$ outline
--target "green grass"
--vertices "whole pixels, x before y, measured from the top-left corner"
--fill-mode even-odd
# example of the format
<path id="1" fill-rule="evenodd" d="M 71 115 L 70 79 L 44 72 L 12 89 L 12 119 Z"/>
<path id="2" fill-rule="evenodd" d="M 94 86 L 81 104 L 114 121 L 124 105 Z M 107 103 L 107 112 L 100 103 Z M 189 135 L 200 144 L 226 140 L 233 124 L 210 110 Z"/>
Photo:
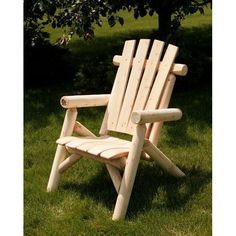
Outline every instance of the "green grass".
<path id="1" fill-rule="evenodd" d="M 189 82 L 178 77 L 170 107 L 179 107 L 183 112 L 183 118 L 179 121 L 171 123 L 166 123 L 162 130 L 159 146 L 163 152 L 175 162 L 187 174 L 185 179 L 175 179 L 162 172 L 160 168 L 153 163 L 141 162 L 138 171 L 128 210 L 126 221 L 112 222 L 111 217 L 116 198 L 116 193 L 111 181 L 103 165 L 84 158 L 63 175 L 58 190 L 49 194 L 45 192 L 56 146 L 55 141 L 59 135 L 65 112 L 59 105 L 59 100 L 62 95 L 76 93 L 76 89 L 69 86 L 40 89 L 25 90 L 25 108 L 24 145 L 25 149 L 24 172 L 24 227 L 25 235 L 60 235 L 184 235 L 211 235 L 211 194 L 212 188 L 211 177 L 212 173 L 211 162 L 211 87 L 201 84 L 197 87 L 188 76 Z M 112 56 L 121 50 L 122 41 L 126 38 L 150 35 L 150 30 L 155 27 L 156 18 L 149 17 L 135 21 L 127 15 L 131 23 L 111 28 L 98 28 L 97 37 L 93 42 L 86 42 L 74 38 L 69 47 L 72 63 L 80 63 L 84 57 L 94 65 L 104 58 L 111 61 Z M 198 33 L 197 40 L 183 41 L 179 48 L 191 49 L 190 58 L 198 55 L 199 51 L 207 51 L 209 45 L 206 44 L 206 29 L 200 27 L 204 24 L 211 25 L 211 16 L 209 11 L 205 16 L 190 16 L 184 23 L 185 28 L 182 34 L 191 39 Z M 104 108 L 79 109 L 79 120 L 90 129 L 98 133 L 104 112 Z M 204 77 L 199 79 L 200 68 L 190 68 L 190 74 L 197 80 L 209 80 L 207 72 Z M 105 77 L 112 77 L 115 71 L 111 70 Z M 56 38 L 58 32 L 53 32 L 51 40 Z M 198 73 L 191 72 L 198 70 Z"/>

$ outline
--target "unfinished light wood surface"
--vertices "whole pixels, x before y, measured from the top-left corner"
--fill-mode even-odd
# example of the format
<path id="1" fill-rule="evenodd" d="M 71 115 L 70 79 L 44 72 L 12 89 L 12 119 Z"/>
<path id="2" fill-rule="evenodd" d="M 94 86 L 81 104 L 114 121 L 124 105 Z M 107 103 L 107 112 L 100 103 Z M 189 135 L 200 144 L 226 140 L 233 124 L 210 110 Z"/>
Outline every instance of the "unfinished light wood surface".
<path id="1" fill-rule="evenodd" d="M 167 79 L 164 91 L 160 102 L 159 109 L 168 108 L 171 97 L 176 79 L 176 78 L 173 74 L 169 74 Z M 149 125 L 149 128 L 146 134 L 146 138 L 150 140 L 154 145 L 157 145 L 160 134 L 160 132 L 164 122 L 163 121 L 161 122 L 157 122 L 153 123 L 151 127 Z"/>
<path id="2" fill-rule="evenodd" d="M 183 76 L 187 75 L 188 69 L 187 65 L 183 64 L 174 63 L 171 69 L 171 73 L 175 74 L 176 75 Z M 113 58 L 113 63 L 115 66 L 119 66 L 121 62 L 122 58 L 123 57 L 119 55 L 115 55 Z M 147 59 L 144 64 L 145 68 L 148 61 Z M 132 61 L 132 66 L 133 64 L 133 59 Z M 157 39 L 156 41 L 158 41 Z M 161 62 L 160 64 L 162 64 Z M 159 68 L 158 69 L 159 71 Z"/>
<path id="3" fill-rule="evenodd" d="M 178 108 L 168 108 L 171 96 L 176 78 L 175 75 L 185 76 L 187 72 L 187 66 L 183 64 L 174 63 L 178 50 L 176 46 L 169 44 L 165 51 L 164 42 L 157 40 L 141 39 L 137 44 L 135 40 L 129 40 L 125 42 L 122 54 L 122 56 L 114 56 L 113 61 L 114 65 L 119 66 L 117 72 L 111 94 L 63 96 L 60 102 L 62 106 L 67 109 L 60 137 L 56 142 L 58 144 L 52 167 L 47 189 L 49 192 L 57 188 L 60 175 L 72 166 L 83 157 L 87 157 L 105 164 L 108 172 L 114 185 L 115 189 L 118 194 L 112 219 L 115 220 L 123 219 L 126 214 L 138 166 L 140 159 L 151 161 L 155 161 L 168 173 L 176 177 L 183 177 L 184 173 L 162 152 L 156 147 L 160 134 L 161 128 L 164 122 L 181 119 L 182 113 Z M 81 123 L 77 121 L 77 107 L 107 106 L 98 137 Z M 132 142 L 108 135 L 110 131 L 120 132 L 132 135 Z M 123 169 L 123 176 L 119 171 Z"/>
<path id="4" fill-rule="evenodd" d="M 56 151 L 52 167 L 51 172 L 48 183 L 47 190 L 48 192 L 52 191 L 57 188 L 60 176 L 59 170 L 59 166 L 61 163 L 66 157 L 66 149 L 64 146 L 60 145 L 58 145 Z M 74 108 L 66 110 L 66 113 L 63 124 L 61 132 L 60 137 L 68 136 L 72 134 L 73 130 L 77 115 L 77 110 Z"/>
<path id="5" fill-rule="evenodd" d="M 115 130 L 119 130 L 121 132 L 125 132 L 126 130 L 127 125 L 129 121 L 129 118 L 131 114 L 136 97 L 144 67 L 144 63 L 146 59 L 147 53 L 149 48 L 150 40 L 148 40 L 142 39 L 144 40 L 140 40 L 135 57 L 133 61 L 133 63 L 129 81 L 128 82 L 124 98 L 122 103 L 122 107 L 119 116 L 118 122 Z"/>
<path id="6" fill-rule="evenodd" d="M 120 111 L 125 93 L 129 76 L 131 65 L 132 60 L 135 48 L 135 45 L 136 41 L 134 40 L 128 40 L 130 41 L 126 41 L 124 47 L 122 55 L 122 61 L 118 69 L 114 83 L 112 90 L 110 99 L 107 107 L 109 115 L 108 118 L 108 129 L 111 130 L 116 130 L 116 127 L 120 112 Z"/>
<path id="7" fill-rule="evenodd" d="M 68 157 L 63 161 L 60 164 L 58 168 L 59 169 L 59 173 L 62 174 L 64 172 L 73 165 L 79 160 L 83 157 L 77 154 L 72 154 L 72 155 Z"/>
<path id="8" fill-rule="evenodd" d="M 146 109 L 145 108 L 145 106 L 147 102 L 153 83 L 157 70 L 158 66 L 159 68 L 160 60 L 164 46 L 164 42 L 157 40 L 155 40 L 152 47 L 149 57 L 146 64 L 145 70 L 143 76 L 135 102 L 133 107 L 133 111 Z M 130 120 L 129 123 L 127 127 L 127 132 L 132 134 L 134 130 L 135 126 Z"/>
<path id="9" fill-rule="evenodd" d="M 131 194 L 135 178 L 140 158 L 142 149 L 144 142 L 144 138 L 146 130 L 146 126 L 144 125 L 137 125 L 136 128 L 136 132 L 133 137 L 132 142 L 132 146 L 131 148 L 128 156 L 126 165 L 121 183 L 113 215 L 112 219 L 114 220 L 118 220 L 124 218 L 127 210 L 129 201 Z"/>
<path id="10" fill-rule="evenodd" d="M 102 106 L 107 105 L 110 95 L 108 94 L 100 94 L 98 95 L 88 95 L 82 96 L 84 95 L 65 96 L 61 98 L 60 102 L 62 107 L 66 108 L 70 108 L 89 107 Z"/>
<path id="11" fill-rule="evenodd" d="M 81 122 L 76 121 L 75 124 L 74 129 L 73 131 L 77 133 L 81 136 L 83 137 L 84 136 L 96 137 L 96 135 L 80 123 Z"/>
<path id="12" fill-rule="evenodd" d="M 122 178 L 118 168 L 115 167 L 109 164 L 105 164 L 110 176 L 111 176 L 111 178 L 117 193 L 119 192 L 119 190 Z"/>
<path id="13" fill-rule="evenodd" d="M 141 111 L 136 111 L 132 113 L 132 116 L 131 121 L 135 124 L 141 124 L 152 123 L 162 121 L 174 121 L 178 120 L 182 117 L 182 113 L 180 109 L 172 108 L 168 108 L 170 109 L 161 109 L 151 110 L 145 111 L 147 110 Z"/>

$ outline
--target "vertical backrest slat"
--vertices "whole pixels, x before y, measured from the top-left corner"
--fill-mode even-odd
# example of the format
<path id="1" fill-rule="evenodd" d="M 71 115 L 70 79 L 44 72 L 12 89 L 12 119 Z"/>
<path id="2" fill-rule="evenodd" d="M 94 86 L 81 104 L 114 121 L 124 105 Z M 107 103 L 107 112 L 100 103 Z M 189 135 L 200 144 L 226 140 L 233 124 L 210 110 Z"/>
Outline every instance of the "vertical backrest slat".
<path id="1" fill-rule="evenodd" d="M 139 89 L 133 108 L 133 111 L 138 110 L 143 110 L 147 102 L 153 83 L 153 81 L 157 72 L 160 62 L 160 60 L 164 46 L 164 42 L 158 40 L 154 40 L 152 48 L 148 59 L 146 65 L 142 80 Z M 133 133 L 134 129 L 134 125 L 130 120 L 126 131 L 129 133 Z"/>
<path id="2" fill-rule="evenodd" d="M 123 101 L 125 93 L 129 75 L 135 47 L 136 40 L 129 40 L 125 42 L 124 48 L 122 54 L 122 60 L 117 72 L 114 84 L 112 89 L 111 96 L 110 100 L 109 101 L 107 109 L 108 115 L 108 120 L 107 125 L 109 130 L 115 130 L 119 116 L 120 111 Z"/>
<path id="3" fill-rule="evenodd" d="M 160 102 L 159 109 L 168 108 L 172 93 L 176 79 L 175 75 L 171 74 L 169 74 L 167 80 L 164 90 L 163 95 Z M 146 138 L 147 138 L 156 146 L 159 139 L 160 131 L 163 124 L 163 122 L 155 122 L 157 123 L 153 123 L 151 130 L 147 134 Z"/>
<path id="4" fill-rule="evenodd" d="M 165 85 L 167 80 L 167 78 L 173 65 L 174 61 L 178 51 L 178 47 L 177 47 L 173 45 L 169 44 L 166 51 L 159 69 L 158 73 L 156 77 L 146 105 L 145 110 L 152 110 L 158 108 L 163 94 Z M 146 135 L 148 136 L 151 131 L 152 125 L 153 124 L 147 124 L 147 131 Z"/>
<path id="5" fill-rule="evenodd" d="M 156 109 L 158 106 L 160 102 L 165 84 L 167 79 L 168 75 L 169 74 L 174 61 L 178 51 L 178 47 L 177 47 L 173 45 L 169 44 L 166 51 L 159 70 L 155 80 L 149 97 L 146 105 L 145 110 L 149 110 Z"/>
<path id="6" fill-rule="evenodd" d="M 122 54 L 117 73 L 104 119 L 102 125 L 100 132 L 101 136 L 107 134 L 107 131 L 114 131 L 132 134 L 134 133 L 134 126 L 130 120 L 130 116 L 134 110 L 151 110 L 159 108 L 167 108 L 169 103 L 175 81 L 175 77 L 171 72 L 174 61 L 178 51 L 178 47 L 169 44 L 163 58 L 160 62 L 163 52 L 164 42 L 155 39 L 150 50 L 150 40 L 146 39 L 140 39 L 134 58 L 135 44 L 135 40 L 126 41 Z M 147 129 L 146 138 L 148 138 L 155 143 L 158 138 L 162 124 L 160 121 L 159 123 L 147 124 Z M 149 56 L 147 56 L 149 50 L 150 52 Z"/>
<path id="7" fill-rule="evenodd" d="M 126 92 L 118 121 L 117 125 L 116 130 L 119 130 L 121 132 L 125 132 L 133 107 L 136 97 L 140 82 L 142 76 L 147 54 L 149 48 L 150 40 L 148 39 L 140 39 L 136 54 L 133 60 L 133 64 Z"/>

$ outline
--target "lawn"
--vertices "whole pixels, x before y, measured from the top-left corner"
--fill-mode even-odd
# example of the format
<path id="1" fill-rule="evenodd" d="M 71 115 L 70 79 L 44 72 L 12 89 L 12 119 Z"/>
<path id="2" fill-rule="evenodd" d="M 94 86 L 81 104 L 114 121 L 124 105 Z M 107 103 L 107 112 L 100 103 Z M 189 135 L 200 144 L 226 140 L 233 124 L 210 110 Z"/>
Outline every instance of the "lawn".
<path id="1" fill-rule="evenodd" d="M 211 59 L 210 55 L 211 47 L 211 11 L 207 10 L 205 15 L 194 15 L 187 18 L 183 24 L 183 28 L 176 37 L 171 40 L 181 47 L 178 60 L 189 65 L 189 74 L 186 79 L 178 78 L 170 106 L 180 108 L 183 112 L 183 118 L 179 121 L 171 123 L 166 123 L 161 132 L 161 138 L 158 145 L 186 174 L 186 179 L 175 179 L 162 172 L 155 163 L 141 162 L 138 171 L 126 219 L 125 221 L 113 222 L 111 218 L 116 198 L 116 193 L 111 181 L 103 165 L 84 158 L 63 175 L 58 190 L 49 194 L 45 191 L 56 146 L 55 141 L 59 135 L 64 116 L 65 110 L 59 106 L 59 100 L 62 95 L 69 94 L 82 93 L 81 84 L 87 85 L 86 76 L 91 75 L 92 79 L 102 74 L 105 69 L 109 70 L 101 80 L 91 80 L 91 91 L 104 92 L 109 91 L 115 71 L 111 65 L 111 61 L 114 54 L 121 53 L 122 43 L 126 38 L 151 37 L 156 25 L 156 17 L 146 17 L 136 21 L 125 12 L 125 25 L 110 28 L 106 26 L 96 29 L 96 39 L 91 42 L 85 42 L 75 37 L 69 46 L 70 57 L 66 60 L 77 66 L 77 86 L 73 87 L 69 85 L 25 90 L 24 113 L 24 156 L 24 229 L 25 235 L 112 235 L 211 235 L 212 214 L 212 184 L 211 147 L 212 143 L 211 114 L 211 66 Z M 104 108 L 79 109 L 79 120 L 90 129 L 98 133 L 104 112 Z M 54 42 L 61 32 L 46 29 L 51 33 L 50 41 Z M 89 69 L 80 70 L 81 66 L 85 66 L 93 68 L 92 73 Z M 97 83 L 103 83 L 103 87 Z M 105 63 L 100 62 L 104 59 Z"/>

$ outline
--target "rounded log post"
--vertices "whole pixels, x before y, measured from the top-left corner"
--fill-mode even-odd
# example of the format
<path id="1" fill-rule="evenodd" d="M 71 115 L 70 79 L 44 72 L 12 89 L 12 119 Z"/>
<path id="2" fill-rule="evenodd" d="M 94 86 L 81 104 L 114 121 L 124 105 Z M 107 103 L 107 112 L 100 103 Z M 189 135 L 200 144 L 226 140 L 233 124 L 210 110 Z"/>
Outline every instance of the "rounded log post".
<path id="1" fill-rule="evenodd" d="M 65 159 L 66 155 L 66 150 L 64 146 L 58 145 L 57 146 L 57 147 L 53 163 L 49 179 L 47 187 L 47 192 L 50 192 L 56 189 L 57 188 L 60 176 L 59 172 L 58 167 L 63 160 Z"/>
<path id="2" fill-rule="evenodd" d="M 151 123 L 161 121 L 173 121 L 178 120 L 182 117 L 182 113 L 180 109 L 174 108 L 169 108 L 167 109 L 148 110 L 140 111 L 134 111 L 132 114 L 131 118 L 132 122 L 136 124 L 140 124 Z"/>
<path id="3" fill-rule="evenodd" d="M 110 94 L 100 94 L 96 95 L 77 95 L 67 96 L 63 96 L 60 101 L 62 107 L 67 108 L 86 107 L 104 106 L 107 105 L 109 100 Z"/>
<path id="4" fill-rule="evenodd" d="M 65 159 L 66 155 L 66 149 L 64 146 L 60 145 L 58 145 L 56 151 L 52 167 L 48 183 L 47 187 L 47 191 L 50 192 L 57 188 L 60 176 L 59 169 L 60 168 L 58 168 L 61 162 Z M 60 137 L 68 136 L 72 134 L 74 127 L 75 122 L 77 117 L 77 110 L 73 108 L 74 109 L 68 109 L 66 112 L 66 113 L 63 124 Z"/>
<path id="5" fill-rule="evenodd" d="M 76 154 L 72 154 L 72 155 L 68 157 L 62 162 L 60 164 L 58 168 L 60 174 L 64 173 L 67 169 L 74 165 L 76 162 L 82 158 L 82 156 Z"/>
<path id="6" fill-rule="evenodd" d="M 109 114 L 108 107 L 105 112 L 105 113 L 102 123 L 99 133 L 100 136 L 103 136 L 108 134 L 108 116 Z"/>
<path id="7" fill-rule="evenodd" d="M 84 137 L 88 136 L 95 137 L 97 136 L 89 130 L 79 122 L 77 121 L 76 120 L 74 127 L 74 132 L 77 132 L 80 136 Z"/>
<path id="8" fill-rule="evenodd" d="M 118 193 L 120 186 L 121 182 L 121 178 L 122 179 L 120 174 L 119 169 L 109 164 L 106 164 L 106 167 L 112 180 L 112 181 L 117 192 Z"/>
<path id="9" fill-rule="evenodd" d="M 168 173 L 175 177 L 184 177 L 185 175 L 170 159 L 166 156 L 155 146 L 150 142 L 145 142 L 143 149 L 145 150 L 145 152 L 149 154 L 155 162 L 156 161 L 160 166 L 160 167 L 167 171 Z"/>
<path id="10" fill-rule="evenodd" d="M 136 130 L 136 132 L 133 137 L 132 141 L 132 145 L 128 156 L 126 165 L 121 183 L 121 184 L 114 211 L 113 215 L 112 220 L 119 220 L 124 218 L 125 217 L 133 186 L 135 179 L 136 174 L 144 142 L 144 138 L 146 130 L 146 126 L 144 125 L 137 125 Z"/>

